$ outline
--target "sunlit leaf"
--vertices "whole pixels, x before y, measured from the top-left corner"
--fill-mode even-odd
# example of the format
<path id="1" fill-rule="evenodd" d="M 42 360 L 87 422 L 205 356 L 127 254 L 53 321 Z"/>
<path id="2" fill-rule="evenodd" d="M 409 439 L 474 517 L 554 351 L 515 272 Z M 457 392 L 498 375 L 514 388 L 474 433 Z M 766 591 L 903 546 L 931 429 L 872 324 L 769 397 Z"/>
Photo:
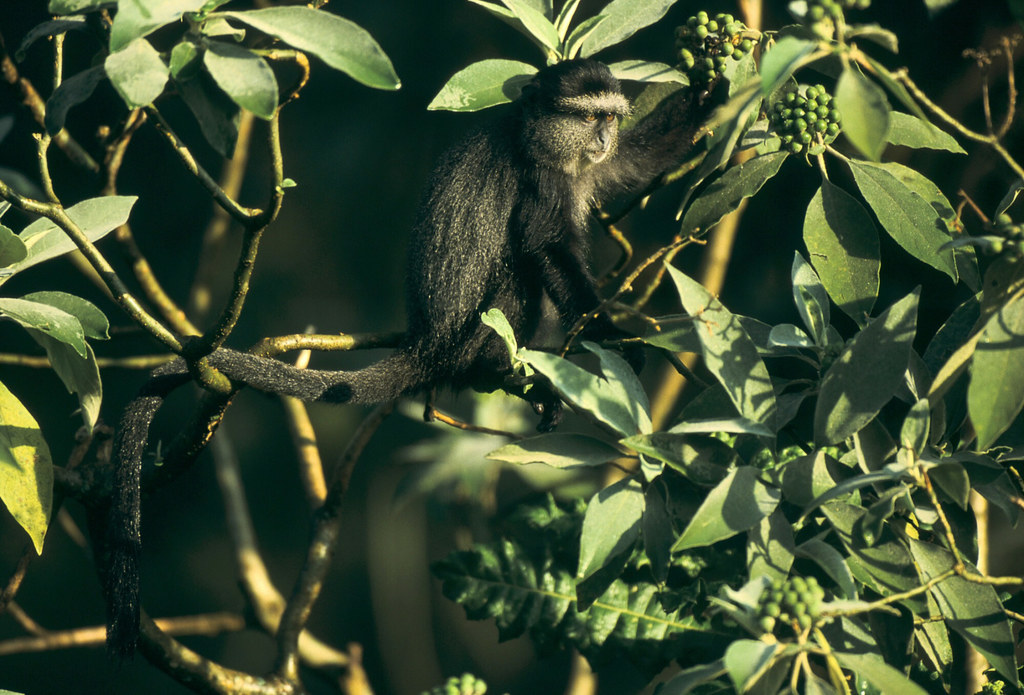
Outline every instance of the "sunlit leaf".
<path id="1" fill-rule="evenodd" d="M 328 12 L 299 6 L 284 6 L 241 12 L 226 12 L 218 15 L 236 20 L 276 38 L 293 47 L 314 54 L 329 66 L 345 73 L 362 84 L 379 89 L 398 89 L 400 82 L 388 57 L 368 32 L 353 22 Z"/>
<path id="2" fill-rule="evenodd" d="M 37 553 L 41 554 L 52 506 L 53 490 L 53 467 L 49 450 L 36 422 L 29 412 L 4 384 L 0 382 L 0 497 L 9 512 L 30 537 Z"/>
<path id="3" fill-rule="evenodd" d="M 614 447 L 601 440 L 581 434 L 565 433 L 551 433 L 512 442 L 497 449 L 488 454 L 486 458 L 517 464 L 541 463 L 557 468 L 564 468 L 578 466 L 597 466 L 620 457 L 622 453 Z"/>
<path id="4" fill-rule="evenodd" d="M 584 520 L 580 541 L 580 551 L 577 578 L 581 580 L 589 577 L 606 565 L 610 559 L 628 550 L 639 538 L 644 507 L 644 493 L 639 481 L 634 477 L 627 477 L 598 492 L 589 502 Z"/>
<path id="5" fill-rule="evenodd" d="M 989 448 L 1012 423 L 1024 404 L 1024 299 L 1017 297 L 1005 304 L 986 321 L 972 358 L 968 391 L 968 408 L 973 426 L 977 434 L 977 449 L 982 450 Z"/>
<path id="6" fill-rule="evenodd" d="M 169 69 L 149 42 L 143 38 L 136 38 L 121 49 L 108 55 L 104 63 L 104 69 L 109 79 L 128 107 L 133 108 L 145 106 L 151 103 L 162 93 L 168 79 Z"/>
<path id="7" fill-rule="evenodd" d="M 512 101 L 518 97 L 523 86 L 530 81 L 537 70 L 534 66 L 519 61 L 500 59 L 489 59 L 474 63 L 455 74 L 445 85 L 426 108 L 433 110 L 474 111 Z"/>
<path id="8" fill-rule="evenodd" d="M 612 0 L 599 12 L 607 18 L 591 33 L 583 43 L 580 53 L 584 57 L 590 57 L 603 49 L 625 40 L 641 29 L 652 24 L 663 17 L 677 0 Z"/>
<path id="9" fill-rule="evenodd" d="M 240 107 L 263 119 L 271 119 L 276 111 L 278 102 L 278 85 L 273 72 L 265 60 L 247 49 L 226 42 L 216 41 L 209 41 L 203 59 L 204 65 L 219 87 Z"/>
<path id="10" fill-rule="evenodd" d="M 883 90 L 863 75 L 857 67 L 851 65 L 842 72 L 837 83 L 835 93 L 835 103 L 842 116 L 842 131 L 850 142 L 867 158 L 875 161 L 879 159 L 884 148 L 889 127 L 890 107 Z"/>
<path id="11" fill-rule="evenodd" d="M 774 511 L 780 498 L 779 490 L 768 486 L 759 479 L 759 471 L 749 466 L 743 466 L 734 469 L 709 493 L 673 547 L 674 552 L 696 547 L 706 546 L 748 530 Z"/>

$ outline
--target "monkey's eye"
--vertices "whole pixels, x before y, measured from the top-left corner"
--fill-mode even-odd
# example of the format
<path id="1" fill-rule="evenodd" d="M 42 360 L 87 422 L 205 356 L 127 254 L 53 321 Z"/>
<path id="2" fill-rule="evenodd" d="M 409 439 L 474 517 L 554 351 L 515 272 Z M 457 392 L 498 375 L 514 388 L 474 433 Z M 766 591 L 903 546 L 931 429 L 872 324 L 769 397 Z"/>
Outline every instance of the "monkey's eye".
<path id="1" fill-rule="evenodd" d="M 589 113 L 584 116 L 584 120 L 588 122 L 588 123 L 592 123 L 596 121 L 597 119 L 597 115 L 593 113 Z"/>
<path id="2" fill-rule="evenodd" d="M 606 123 L 607 122 L 613 122 L 616 118 L 615 114 L 611 113 L 608 113 L 604 115 Z"/>

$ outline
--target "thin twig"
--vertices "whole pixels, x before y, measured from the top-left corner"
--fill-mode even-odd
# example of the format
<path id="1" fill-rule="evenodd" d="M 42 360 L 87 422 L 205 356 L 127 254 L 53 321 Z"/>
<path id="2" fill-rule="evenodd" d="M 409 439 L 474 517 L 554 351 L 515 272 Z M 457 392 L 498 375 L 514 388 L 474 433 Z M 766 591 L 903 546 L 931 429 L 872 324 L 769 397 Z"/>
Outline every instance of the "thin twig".
<path id="1" fill-rule="evenodd" d="M 309 617 L 313 606 L 321 591 L 341 529 L 340 507 L 342 498 L 347 490 L 353 469 L 363 450 L 382 422 L 393 410 L 395 402 L 388 402 L 378 406 L 365 418 L 356 431 L 332 475 L 324 505 L 315 513 L 312 537 L 304 565 L 283 615 L 277 635 L 278 653 L 275 673 L 285 681 L 294 683 L 298 681 L 298 637 Z"/>

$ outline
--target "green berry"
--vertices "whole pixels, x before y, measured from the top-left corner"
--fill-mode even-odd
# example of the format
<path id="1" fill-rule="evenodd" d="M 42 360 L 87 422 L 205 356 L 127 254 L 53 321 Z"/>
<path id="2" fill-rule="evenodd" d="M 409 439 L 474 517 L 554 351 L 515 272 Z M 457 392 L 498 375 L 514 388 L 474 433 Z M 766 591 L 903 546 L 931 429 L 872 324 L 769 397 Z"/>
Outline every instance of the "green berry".
<path id="1" fill-rule="evenodd" d="M 726 42 L 719 47 L 720 56 L 721 55 L 726 57 L 730 56 L 734 53 L 735 49 L 732 43 Z"/>
<path id="2" fill-rule="evenodd" d="M 698 25 L 694 31 L 695 36 L 702 41 L 708 37 L 709 31 L 707 27 L 703 25 Z"/>
<path id="3" fill-rule="evenodd" d="M 805 630 L 809 628 L 813 621 L 811 617 L 805 613 L 805 614 L 798 616 L 796 620 L 801 629 Z"/>
<path id="4" fill-rule="evenodd" d="M 747 53 L 751 51 L 753 47 L 753 42 L 749 39 L 743 39 L 738 46 L 738 47 L 743 53 Z"/>
<path id="5" fill-rule="evenodd" d="M 814 132 L 819 133 L 824 133 L 827 129 L 829 125 L 828 122 L 822 119 L 817 119 L 813 124 L 813 128 Z"/>
<path id="6" fill-rule="evenodd" d="M 730 14 L 725 13 L 717 15 L 716 19 L 718 20 L 719 24 L 724 26 L 727 25 L 736 24 L 734 17 Z M 727 29 L 727 33 L 732 34 L 738 33 L 735 31 L 728 31 Z"/>
<path id="7" fill-rule="evenodd" d="M 713 20 L 709 20 L 706 25 L 708 31 L 715 34 L 719 29 L 719 25 L 717 21 Z"/>
<path id="8" fill-rule="evenodd" d="M 709 21 L 709 17 L 706 11 L 700 11 L 695 15 L 696 24 L 701 25 L 706 25 Z"/>
<path id="9" fill-rule="evenodd" d="M 776 618 L 768 616 L 765 616 L 759 619 L 759 626 L 765 633 L 769 633 L 773 631 L 776 623 Z"/>
<path id="10" fill-rule="evenodd" d="M 803 151 L 804 145 L 796 141 L 793 141 L 789 144 L 789 148 L 792 153 L 797 154 L 801 153 Z"/>
<path id="11" fill-rule="evenodd" d="M 734 36 L 738 34 L 741 30 L 741 26 L 738 22 L 731 21 L 731 17 L 729 17 L 729 21 L 724 24 L 724 33 L 729 36 Z"/>
<path id="12" fill-rule="evenodd" d="M 810 111 L 804 117 L 807 123 L 813 125 L 818 119 L 817 115 L 814 111 Z"/>
<path id="13" fill-rule="evenodd" d="M 802 133 L 806 131 L 808 123 L 804 118 L 796 118 L 793 122 L 793 128 L 798 132 Z"/>
<path id="14" fill-rule="evenodd" d="M 810 132 L 803 131 L 796 137 L 800 142 L 805 145 L 810 144 L 813 138 Z"/>
<path id="15" fill-rule="evenodd" d="M 1004 226 L 1012 224 L 1012 220 L 1010 216 L 1006 213 L 1002 213 L 996 217 L 995 223 L 1000 226 Z"/>
<path id="16" fill-rule="evenodd" d="M 825 11 L 823 7 L 819 5 L 813 5 L 808 9 L 807 16 L 812 22 L 818 22 L 824 19 L 825 15 Z"/>
<path id="17" fill-rule="evenodd" d="M 830 109 L 828 115 L 828 120 L 833 123 L 839 123 L 841 120 L 841 116 L 840 112 L 836 109 Z"/>
<path id="18" fill-rule="evenodd" d="M 830 122 L 827 127 L 825 132 L 829 137 L 833 137 L 837 136 L 840 131 L 839 125 L 834 122 Z"/>

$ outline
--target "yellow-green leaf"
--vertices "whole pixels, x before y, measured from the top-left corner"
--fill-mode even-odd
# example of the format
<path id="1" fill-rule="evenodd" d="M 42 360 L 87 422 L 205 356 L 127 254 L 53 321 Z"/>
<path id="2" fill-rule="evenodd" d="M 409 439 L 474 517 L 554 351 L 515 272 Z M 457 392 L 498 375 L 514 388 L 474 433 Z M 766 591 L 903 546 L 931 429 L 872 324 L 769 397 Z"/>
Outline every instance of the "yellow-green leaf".
<path id="1" fill-rule="evenodd" d="M 24 406 L 4 385 L 0 382 L 0 499 L 14 518 L 30 536 L 37 553 L 41 553 L 52 506 L 53 486 L 53 468 L 50 452 L 35 420 Z"/>

